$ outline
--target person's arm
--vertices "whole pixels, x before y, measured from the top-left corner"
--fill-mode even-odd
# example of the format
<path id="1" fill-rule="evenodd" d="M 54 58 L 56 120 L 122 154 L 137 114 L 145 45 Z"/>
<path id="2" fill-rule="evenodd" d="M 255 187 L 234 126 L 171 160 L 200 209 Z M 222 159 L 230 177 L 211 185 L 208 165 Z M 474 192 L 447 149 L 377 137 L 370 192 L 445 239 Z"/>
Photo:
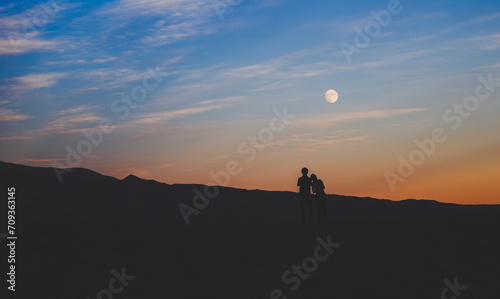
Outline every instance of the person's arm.
<path id="1" fill-rule="evenodd" d="M 300 179 L 299 177 L 297 184 L 297 186 L 300 186 Z"/>

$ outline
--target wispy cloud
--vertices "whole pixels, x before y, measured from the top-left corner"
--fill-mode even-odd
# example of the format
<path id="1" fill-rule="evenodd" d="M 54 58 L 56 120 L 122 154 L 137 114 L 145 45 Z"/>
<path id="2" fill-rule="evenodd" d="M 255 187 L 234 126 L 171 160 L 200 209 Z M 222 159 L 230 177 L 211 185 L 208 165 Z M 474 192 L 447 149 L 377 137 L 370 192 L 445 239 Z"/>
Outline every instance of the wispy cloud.
<path id="1" fill-rule="evenodd" d="M 227 105 L 219 104 L 217 105 L 213 105 L 201 107 L 194 107 L 168 111 L 164 112 L 152 113 L 144 115 L 134 121 L 134 123 L 139 123 L 137 124 L 143 123 L 147 124 L 158 123 L 162 123 L 169 120 L 184 118 L 188 116 L 197 114 L 220 108 L 227 107 Z"/>
<path id="2" fill-rule="evenodd" d="M 335 123 L 335 124 L 348 122 L 382 118 L 387 118 L 399 115 L 425 111 L 427 109 L 419 108 L 410 108 L 406 109 L 375 110 L 355 112 L 348 112 L 332 114 L 333 113 L 325 114 L 317 114 L 310 118 L 302 118 L 294 120 L 289 126 L 305 128 L 306 127 L 326 127 L 330 126 Z"/>
<path id="3" fill-rule="evenodd" d="M 496 13 L 489 14 L 478 17 L 474 19 L 473 18 L 473 22 L 488 22 L 494 20 L 498 18 L 500 18 L 500 12 L 496 12 Z"/>
<path id="4" fill-rule="evenodd" d="M 213 10 L 211 3 L 206 3 L 206 1 L 194 0 L 119 0 L 121 1 L 116 1 L 100 9 L 96 14 L 103 16 L 113 16 L 116 18 L 128 18 L 136 16 L 150 16 L 168 14 L 175 18 L 180 18 L 195 17 L 201 14 L 200 10 L 210 9 L 211 13 Z"/>
<path id="5" fill-rule="evenodd" d="M 19 121 L 29 119 L 34 117 L 24 114 L 19 114 L 13 110 L 9 109 L 0 109 L 0 122 L 5 121 Z"/>
<path id="6" fill-rule="evenodd" d="M 201 101 L 196 103 L 196 105 L 205 105 L 224 104 L 231 105 L 231 104 L 244 102 L 244 97 L 240 96 L 236 96 L 232 97 L 228 97 L 221 99 L 214 99 Z"/>
<path id="7" fill-rule="evenodd" d="M 472 68 L 473 69 L 484 69 L 499 70 L 500 68 L 500 63 L 495 63 L 497 64 L 484 65 Z"/>
<path id="8" fill-rule="evenodd" d="M 488 34 L 479 36 L 467 37 L 449 41 L 443 43 L 443 49 L 459 49 L 479 51 L 486 51 L 495 50 L 500 48 L 500 32 L 495 34 Z"/>
<path id="9" fill-rule="evenodd" d="M 88 111 L 97 108 L 101 107 L 100 106 L 96 106 L 82 105 L 83 106 L 79 106 L 66 109 L 55 113 L 55 115 L 62 115 L 73 114 L 85 111 Z"/>
<path id="10" fill-rule="evenodd" d="M 366 134 L 361 134 L 360 130 L 351 129 L 347 130 L 339 130 L 313 133 L 299 134 L 294 134 L 288 138 L 286 144 L 289 146 L 296 148 L 301 151 L 307 152 L 312 151 L 319 151 L 334 146 L 345 143 L 356 142 L 366 142 L 372 140 L 373 136 Z"/>
<path id="11" fill-rule="evenodd" d="M 50 41 L 46 41 L 38 39 L 28 39 L 21 36 L 12 35 L 7 38 L 0 38 L 0 55 L 13 54 L 19 54 L 29 52 L 36 50 L 45 50 L 54 49 L 57 43 Z"/>
<path id="12" fill-rule="evenodd" d="M 85 59 L 77 59 L 67 60 L 53 61 L 46 63 L 49 65 L 55 65 L 66 64 L 64 65 L 73 64 L 97 64 L 109 62 L 118 59 L 118 57 L 108 57 L 106 58 L 96 58 L 87 60 Z"/>
<path id="13" fill-rule="evenodd" d="M 8 11 L 10 9 L 15 6 L 15 3 L 11 3 L 0 7 L 0 12 Z"/>
<path id="14" fill-rule="evenodd" d="M 275 83 L 268 84 L 264 84 L 264 85 L 259 87 L 252 90 L 250 90 L 256 92 L 265 91 L 269 91 L 274 90 L 285 89 L 291 87 L 292 85 L 288 83 L 282 82 L 273 82 Z"/>
<path id="15" fill-rule="evenodd" d="M 187 73 L 180 74 L 180 78 L 173 82 L 176 85 L 170 89 L 175 92 L 184 92 L 185 94 L 200 93 L 228 86 L 244 83 L 250 90 L 255 92 L 281 89 L 292 84 L 293 80 L 312 78 L 327 74 L 333 71 L 330 64 L 323 62 L 322 59 L 313 57 L 317 54 L 326 50 L 325 46 L 305 50 L 297 51 L 255 63 L 229 67 L 216 66 L 191 70 Z M 303 62 L 312 58 L 317 62 Z"/>
<path id="16" fill-rule="evenodd" d="M 215 27 L 203 27 L 204 21 L 201 19 L 193 19 L 195 20 L 184 21 L 180 23 L 174 24 L 166 24 L 166 22 L 162 20 L 157 22 L 154 27 L 150 29 L 150 33 L 146 36 L 141 39 L 141 42 L 145 44 L 156 46 L 168 44 L 187 37 L 202 35 L 207 35 L 215 32 Z"/>
<path id="17" fill-rule="evenodd" d="M 413 14 L 397 20 L 395 21 L 399 24 L 419 24 L 423 22 L 428 22 L 432 20 L 441 20 L 449 17 L 451 15 L 447 12 L 443 11 L 439 12 L 425 13 L 419 13 Z"/>
<path id="18" fill-rule="evenodd" d="M 81 93 L 98 90 L 106 90 L 118 88 L 124 88 L 128 91 L 131 87 L 126 85 L 132 82 L 143 80 L 149 73 L 144 67 L 141 71 L 128 68 L 122 68 L 111 67 L 107 68 L 92 69 L 91 71 L 82 72 L 80 76 L 83 80 L 87 80 L 92 84 L 88 87 L 72 90 L 76 93 Z M 163 72 L 165 77 L 176 73 L 175 70 L 170 72 Z"/>
<path id="19" fill-rule="evenodd" d="M 120 0 L 107 3 L 103 5 L 93 13 L 80 19 L 77 23 L 82 24 L 92 20 L 99 20 L 106 29 L 105 31 L 100 33 L 105 36 L 115 34 L 124 27 L 137 21 L 147 18 L 150 25 L 146 28 L 141 30 L 141 34 L 137 36 L 137 42 L 151 46 L 156 46 L 163 45 L 194 36 L 210 34 L 215 32 L 215 27 L 210 24 L 210 19 L 214 17 L 215 13 L 211 1 L 193 0 Z"/>
<path id="20" fill-rule="evenodd" d="M 40 50 L 52 50 L 56 49 L 57 43 L 54 41 L 43 39 L 42 37 L 48 24 L 55 21 L 58 14 L 64 10 L 77 5 L 73 3 L 63 3 L 56 1 L 49 1 L 32 6 L 28 9 L 19 12 L 7 13 L 0 18 L 0 55 L 19 54 Z M 0 9 L 0 14 L 9 9 L 13 6 L 5 6 Z"/>
<path id="21" fill-rule="evenodd" d="M 28 140 L 35 139 L 38 137 L 36 136 L 10 136 L 8 137 L 0 137 L 0 140 Z"/>
<path id="22" fill-rule="evenodd" d="M 214 99 L 202 101 L 195 104 L 191 107 L 179 109 L 160 112 L 147 113 L 140 116 L 133 120 L 134 123 L 139 124 L 156 124 L 163 123 L 170 120 L 179 119 L 209 111 L 228 107 L 242 101 L 244 97 L 229 97 L 221 99 Z"/>
<path id="23" fill-rule="evenodd" d="M 53 86 L 56 84 L 58 79 L 62 78 L 67 77 L 68 73 L 49 73 L 47 74 L 29 74 L 25 76 L 17 77 L 13 78 L 21 85 L 17 86 L 22 89 L 33 89 Z"/>
<path id="24" fill-rule="evenodd" d="M 37 130 L 37 134 L 69 134 L 79 132 L 86 129 L 90 129 L 95 127 L 102 118 L 98 117 L 93 113 L 86 112 L 86 113 L 67 115 L 58 118 L 52 121 L 41 129 Z"/>

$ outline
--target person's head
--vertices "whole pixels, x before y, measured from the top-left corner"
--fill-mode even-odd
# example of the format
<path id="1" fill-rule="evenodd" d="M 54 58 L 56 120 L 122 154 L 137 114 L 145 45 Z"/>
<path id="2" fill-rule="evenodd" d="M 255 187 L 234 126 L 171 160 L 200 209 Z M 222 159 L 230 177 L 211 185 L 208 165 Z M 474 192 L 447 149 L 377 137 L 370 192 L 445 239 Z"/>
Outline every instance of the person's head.
<path id="1" fill-rule="evenodd" d="M 303 167 L 301 171 L 303 175 L 307 175 L 308 173 L 308 169 L 304 167 L 304 169 Z"/>
<path id="2" fill-rule="evenodd" d="M 311 176 L 310 176 L 313 181 L 316 181 L 317 180 L 317 176 L 315 174 L 311 174 Z"/>

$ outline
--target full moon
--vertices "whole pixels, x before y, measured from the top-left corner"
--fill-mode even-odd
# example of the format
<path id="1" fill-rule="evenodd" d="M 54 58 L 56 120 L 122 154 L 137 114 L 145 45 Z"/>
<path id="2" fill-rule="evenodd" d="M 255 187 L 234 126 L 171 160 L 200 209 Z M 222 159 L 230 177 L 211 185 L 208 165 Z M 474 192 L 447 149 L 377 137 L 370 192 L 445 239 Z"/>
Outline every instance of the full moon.
<path id="1" fill-rule="evenodd" d="M 325 98 L 328 103 L 335 103 L 338 99 L 338 93 L 334 90 L 328 90 L 325 95 Z"/>

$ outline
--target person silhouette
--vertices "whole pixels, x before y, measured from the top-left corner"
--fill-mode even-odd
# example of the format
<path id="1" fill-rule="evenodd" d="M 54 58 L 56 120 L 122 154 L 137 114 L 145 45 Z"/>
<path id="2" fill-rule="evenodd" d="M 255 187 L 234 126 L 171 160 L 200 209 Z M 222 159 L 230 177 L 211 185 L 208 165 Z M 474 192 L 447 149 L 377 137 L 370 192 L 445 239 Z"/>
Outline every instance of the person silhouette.
<path id="1" fill-rule="evenodd" d="M 297 186 L 300 186 L 299 193 L 299 199 L 301 208 L 301 212 L 303 223 L 312 223 L 312 202 L 310 197 L 311 193 L 311 180 L 308 176 L 308 169 L 304 167 L 301 171 L 302 175 L 298 180 Z M 306 212 L 308 216 L 308 220 L 306 220 Z"/>
<path id="2" fill-rule="evenodd" d="M 324 192 L 325 187 L 322 181 L 323 180 L 317 179 L 316 175 L 315 174 L 311 174 L 312 186 L 313 193 L 315 193 L 317 210 L 318 214 L 318 222 L 326 222 L 328 217 L 327 212 L 327 204 L 325 190 Z"/>

